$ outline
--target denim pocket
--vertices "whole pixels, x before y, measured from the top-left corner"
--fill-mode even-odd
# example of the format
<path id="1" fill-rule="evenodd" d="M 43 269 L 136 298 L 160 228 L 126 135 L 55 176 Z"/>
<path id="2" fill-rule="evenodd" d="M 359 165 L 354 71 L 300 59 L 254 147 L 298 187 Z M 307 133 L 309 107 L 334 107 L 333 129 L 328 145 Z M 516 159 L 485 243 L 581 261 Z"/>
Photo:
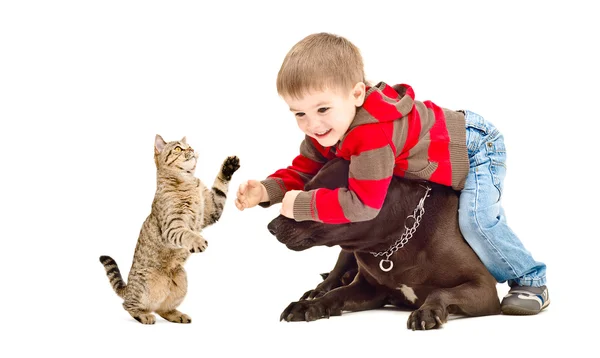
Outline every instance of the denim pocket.
<path id="1" fill-rule="evenodd" d="M 476 128 L 472 127 L 466 127 L 466 142 L 467 150 L 469 158 L 473 157 L 479 150 L 481 141 L 485 134 L 481 131 Z"/>

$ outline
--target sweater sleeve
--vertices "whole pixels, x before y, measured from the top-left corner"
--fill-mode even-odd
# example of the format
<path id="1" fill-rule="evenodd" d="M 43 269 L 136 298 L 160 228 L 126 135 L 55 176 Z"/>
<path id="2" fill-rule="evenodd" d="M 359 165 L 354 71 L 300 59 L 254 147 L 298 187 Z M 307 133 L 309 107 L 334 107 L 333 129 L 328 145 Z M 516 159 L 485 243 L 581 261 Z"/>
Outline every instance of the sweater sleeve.
<path id="1" fill-rule="evenodd" d="M 277 171 L 269 176 L 261 182 L 266 188 L 269 199 L 269 201 L 258 204 L 263 207 L 268 207 L 274 204 L 281 202 L 285 193 L 290 190 L 303 190 L 305 185 L 323 166 L 329 160 L 324 155 L 327 149 L 314 142 L 310 137 L 306 136 L 300 146 L 300 154 L 292 161 L 292 165 Z"/>
<path id="2" fill-rule="evenodd" d="M 350 160 L 348 188 L 326 189 L 322 188 L 301 193 L 296 198 L 294 204 L 294 218 L 298 221 L 310 220 L 333 224 L 364 221 L 371 220 L 377 216 L 384 202 L 392 177 L 395 164 L 395 154 L 386 135 L 380 125 L 364 125 L 356 128 L 345 138 L 343 148 Z"/>

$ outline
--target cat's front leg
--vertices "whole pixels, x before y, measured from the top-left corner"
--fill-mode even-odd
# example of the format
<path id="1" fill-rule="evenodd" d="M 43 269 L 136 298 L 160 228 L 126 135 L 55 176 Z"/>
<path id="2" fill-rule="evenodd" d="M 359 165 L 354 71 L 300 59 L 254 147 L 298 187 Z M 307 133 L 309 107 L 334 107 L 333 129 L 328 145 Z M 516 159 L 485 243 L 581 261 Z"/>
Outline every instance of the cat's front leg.
<path id="1" fill-rule="evenodd" d="M 222 214 L 225 204 L 229 187 L 229 184 L 233 174 L 240 168 L 239 159 L 237 156 L 230 156 L 225 159 L 222 165 L 221 169 L 214 182 L 211 190 L 205 189 L 203 195 L 205 196 L 204 217 L 202 225 L 203 228 L 213 224 L 219 220 Z"/>
<path id="2" fill-rule="evenodd" d="M 188 249 L 191 253 L 199 252 L 203 252 L 207 248 L 208 242 L 200 234 L 188 229 L 183 227 L 178 227 L 180 228 L 167 229 L 163 235 L 163 240 L 167 245 L 172 246 L 179 248 L 183 248 Z"/>
<path id="3" fill-rule="evenodd" d="M 231 180 L 232 176 L 240 167 L 240 161 L 238 157 L 236 156 L 230 156 L 225 159 L 225 160 L 222 165 L 221 170 L 218 176 L 219 177 L 220 177 L 225 180 L 224 181 L 228 182 Z"/>
<path id="4" fill-rule="evenodd" d="M 205 251 L 208 245 L 208 242 L 204 239 L 202 235 L 194 233 L 195 232 L 189 232 L 194 235 L 189 235 L 189 239 L 185 246 L 188 248 L 191 253 L 201 252 Z"/>

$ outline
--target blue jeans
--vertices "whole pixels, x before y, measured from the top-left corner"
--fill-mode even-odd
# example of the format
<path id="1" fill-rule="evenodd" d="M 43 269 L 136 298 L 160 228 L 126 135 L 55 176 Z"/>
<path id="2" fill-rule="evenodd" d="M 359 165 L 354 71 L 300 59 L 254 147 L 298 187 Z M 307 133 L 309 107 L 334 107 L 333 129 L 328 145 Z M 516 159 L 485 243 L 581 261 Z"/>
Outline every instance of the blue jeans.
<path id="1" fill-rule="evenodd" d="M 504 180 L 506 172 L 506 153 L 502 134 L 490 123 L 484 120 L 481 116 L 469 111 L 464 111 L 466 122 L 467 146 L 470 163 L 470 168 L 464 188 L 461 192 L 459 206 L 459 221 L 460 229 L 465 239 L 498 282 L 508 281 L 509 285 L 533 286 L 538 287 L 546 284 L 546 265 L 533 259 L 532 255 L 525 248 L 518 238 L 508 226 L 501 202 Z"/>

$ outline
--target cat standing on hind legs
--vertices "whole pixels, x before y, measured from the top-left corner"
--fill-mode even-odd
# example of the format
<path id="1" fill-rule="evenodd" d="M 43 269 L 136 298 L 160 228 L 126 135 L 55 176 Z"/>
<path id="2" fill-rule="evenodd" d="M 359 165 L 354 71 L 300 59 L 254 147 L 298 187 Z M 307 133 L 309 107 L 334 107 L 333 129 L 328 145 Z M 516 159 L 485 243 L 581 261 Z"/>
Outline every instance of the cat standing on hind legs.
<path id="1" fill-rule="evenodd" d="M 218 221 L 223 211 L 231 177 L 239 167 L 239 158 L 231 155 L 224 162 L 210 190 L 194 175 L 197 159 L 197 155 L 187 143 L 185 137 L 179 141 L 165 142 L 161 136 L 157 135 L 155 141 L 154 157 L 157 170 L 157 187 L 150 214 L 142 225 L 127 283 L 123 280 L 116 262 L 110 256 L 101 256 L 100 261 L 104 266 L 111 285 L 117 294 L 124 299 L 123 307 L 134 319 L 144 324 L 155 324 L 154 311 L 169 322 L 182 323 L 191 323 L 191 318 L 176 309 L 182 302 L 187 292 L 187 277 L 183 265 L 191 253 L 202 252 L 207 248 L 207 242 L 200 233 L 201 229 Z"/>

